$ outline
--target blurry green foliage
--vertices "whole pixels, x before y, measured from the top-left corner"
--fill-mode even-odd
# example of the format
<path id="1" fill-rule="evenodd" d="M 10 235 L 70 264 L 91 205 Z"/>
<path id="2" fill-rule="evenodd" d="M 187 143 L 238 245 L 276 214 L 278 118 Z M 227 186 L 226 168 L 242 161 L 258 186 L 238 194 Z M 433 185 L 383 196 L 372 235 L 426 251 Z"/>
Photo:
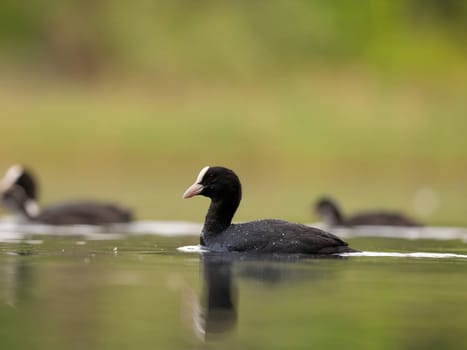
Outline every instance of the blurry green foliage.
<path id="1" fill-rule="evenodd" d="M 441 209 L 426 219 L 433 223 L 465 224 L 467 149 L 466 144 L 467 2 L 454 0 L 380 0 L 344 1 L 222 0 L 218 1 L 88 0 L 5 0 L 0 2 L 0 101 L 2 136 L 0 140 L 0 171 L 13 163 L 22 162 L 36 169 L 44 182 L 44 202 L 84 196 L 120 199 L 132 206 L 140 217 L 200 220 L 206 211 L 203 205 L 181 204 L 180 195 L 202 165 L 222 164 L 236 169 L 244 180 L 248 197 L 237 215 L 240 220 L 274 216 L 300 221 L 310 220 L 309 203 L 323 193 L 335 194 L 349 210 L 377 206 L 411 210 L 413 194 L 422 186 L 432 187 L 439 192 Z M 92 84 L 77 84 L 75 77 L 89 79 Z"/>
<path id="2" fill-rule="evenodd" d="M 170 75 L 199 75 L 238 74 L 246 76 L 255 72 L 275 74 L 305 67 L 312 63 L 332 62 L 337 63 L 348 62 L 366 63 L 391 72 L 397 70 L 423 72 L 440 69 L 446 66 L 464 64 L 467 52 L 467 3 L 461 0 L 365 0 L 357 2 L 343 0 L 330 2 L 324 0 L 270 1 L 194 1 L 183 0 L 163 1 L 137 0 L 129 2 L 120 0 L 108 1 L 35 0 L 26 2 L 7 0 L 0 2 L 0 24 L 1 56 L 6 61 L 18 60 L 31 64 L 53 67 L 65 74 L 95 75 L 107 70 Z"/>

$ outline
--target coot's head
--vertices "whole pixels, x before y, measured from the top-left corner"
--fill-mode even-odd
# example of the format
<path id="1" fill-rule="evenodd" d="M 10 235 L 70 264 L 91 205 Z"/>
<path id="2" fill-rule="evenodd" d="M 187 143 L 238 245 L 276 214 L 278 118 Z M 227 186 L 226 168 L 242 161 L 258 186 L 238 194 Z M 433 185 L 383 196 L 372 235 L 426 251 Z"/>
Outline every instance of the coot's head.
<path id="1" fill-rule="evenodd" d="M 338 206 L 335 201 L 329 198 L 325 197 L 319 200 L 315 205 L 315 211 L 320 218 L 328 225 L 339 225 L 343 223 L 343 219 L 340 211 Z"/>
<path id="2" fill-rule="evenodd" d="M 12 166 L 8 168 L 0 184 L 0 188 L 2 193 L 8 190 L 14 186 L 18 186 L 22 188 L 27 196 L 32 199 L 37 200 L 38 194 L 38 190 L 36 181 L 35 177 L 31 171 L 22 166 L 17 164 Z"/>
<path id="3" fill-rule="evenodd" d="M 200 172 L 194 184 L 187 189 L 183 195 L 183 198 L 190 198 L 197 195 L 202 195 L 210 198 L 214 201 L 232 200 L 240 202 L 241 198 L 241 184 L 236 174 L 232 170 L 222 167 L 217 166 L 213 167 L 205 166 Z"/>
<path id="4" fill-rule="evenodd" d="M 36 201 L 37 197 L 37 186 L 34 177 L 30 171 L 19 165 L 12 165 L 6 172 L 0 183 L 0 185 L 2 204 L 6 209 L 17 213 L 19 212 L 31 217 L 38 215 L 39 211 L 39 208 Z"/>

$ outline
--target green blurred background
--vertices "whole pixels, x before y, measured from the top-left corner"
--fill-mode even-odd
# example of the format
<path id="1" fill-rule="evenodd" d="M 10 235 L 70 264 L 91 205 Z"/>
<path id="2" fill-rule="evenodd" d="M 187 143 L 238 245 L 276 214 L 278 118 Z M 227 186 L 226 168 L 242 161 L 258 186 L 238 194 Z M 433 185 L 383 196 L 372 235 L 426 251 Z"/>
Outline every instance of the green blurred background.
<path id="1" fill-rule="evenodd" d="M 36 171 L 42 185 L 42 203 L 85 197 L 116 200 L 133 208 L 140 219 L 203 220 L 207 201 L 182 201 L 181 195 L 204 165 L 225 165 L 237 171 L 244 185 L 244 201 L 235 219 L 246 220 L 262 217 L 275 217 L 304 222 L 316 220 L 310 206 L 322 193 L 338 198 L 347 213 L 366 208 L 401 209 L 424 223 L 438 225 L 467 225 L 467 2 L 461 0 L 299 1 L 186 1 L 139 1 L 3 0 L 0 4 L 0 168 L 5 169 L 13 163 L 23 163 Z"/>

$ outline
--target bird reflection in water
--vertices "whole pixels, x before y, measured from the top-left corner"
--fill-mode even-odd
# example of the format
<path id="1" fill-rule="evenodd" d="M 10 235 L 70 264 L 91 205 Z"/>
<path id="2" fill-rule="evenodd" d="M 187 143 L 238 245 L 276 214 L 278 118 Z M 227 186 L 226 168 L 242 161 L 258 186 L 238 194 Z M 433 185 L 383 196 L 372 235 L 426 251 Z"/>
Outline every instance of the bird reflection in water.
<path id="1" fill-rule="evenodd" d="M 202 294 L 197 308 L 195 308 L 193 318 L 196 335 L 203 340 L 208 340 L 229 332 L 235 329 L 237 322 L 237 289 L 234 284 L 232 276 L 232 260 L 215 253 L 204 253 L 201 257 L 201 268 L 204 281 Z"/>
<path id="2" fill-rule="evenodd" d="M 18 306 L 18 303 L 25 302 L 29 300 L 34 287 L 36 270 L 30 260 L 23 259 L 23 256 L 27 255 L 31 255 L 31 253 L 27 251 L 23 251 L 3 257 L 0 266 L 0 302 L 15 308 Z"/>
<path id="3" fill-rule="evenodd" d="M 203 288 L 201 296 L 191 301 L 191 324 L 197 337 L 203 341 L 214 340 L 231 333 L 236 329 L 238 318 L 238 290 L 235 283 L 237 278 L 259 281 L 268 285 L 279 285 L 284 282 L 297 281 L 321 280 L 329 277 L 329 273 L 320 269 L 309 268 L 313 260 L 332 259 L 346 259 L 339 256 L 327 256 L 323 257 L 309 256 L 299 254 L 266 256 L 262 255 L 205 252 L 201 256 L 200 262 L 203 279 Z"/>

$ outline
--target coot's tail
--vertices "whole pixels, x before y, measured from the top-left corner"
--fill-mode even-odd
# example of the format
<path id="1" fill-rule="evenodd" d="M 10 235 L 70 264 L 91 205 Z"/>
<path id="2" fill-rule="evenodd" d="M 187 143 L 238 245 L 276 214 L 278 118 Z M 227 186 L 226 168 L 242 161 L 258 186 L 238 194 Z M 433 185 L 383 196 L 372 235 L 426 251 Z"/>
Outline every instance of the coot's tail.
<path id="1" fill-rule="evenodd" d="M 361 251 L 351 248 L 345 245 L 340 246 L 328 247 L 327 247 L 320 250 L 319 253 L 320 254 L 331 254 L 348 253 L 352 253 L 361 252 Z"/>
<path id="2" fill-rule="evenodd" d="M 362 251 L 355 249 L 354 249 L 350 247 L 346 246 L 342 246 L 344 247 L 339 247 L 341 248 L 338 253 L 358 253 Z"/>

